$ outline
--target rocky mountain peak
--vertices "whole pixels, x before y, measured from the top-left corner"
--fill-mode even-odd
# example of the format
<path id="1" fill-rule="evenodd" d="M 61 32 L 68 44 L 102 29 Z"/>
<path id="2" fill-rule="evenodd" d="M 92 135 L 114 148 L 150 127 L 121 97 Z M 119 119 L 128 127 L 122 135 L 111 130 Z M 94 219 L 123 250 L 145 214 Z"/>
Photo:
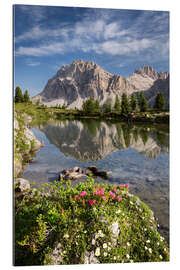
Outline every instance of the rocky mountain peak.
<path id="1" fill-rule="evenodd" d="M 62 66 L 55 76 L 49 79 L 43 91 L 38 95 L 31 99 L 33 100 L 31 101 L 36 102 L 38 98 L 44 104 L 48 106 L 54 106 L 66 104 L 68 108 L 82 108 L 83 102 L 91 96 L 95 99 L 98 99 L 101 106 L 107 102 L 111 102 L 111 104 L 114 104 L 116 95 L 118 95 L 120 99 L 124 92 L 129 96 L 134 92 L 145 91 L 151 88 L 152 89 L 154 83 L 158 80 L 163 80 L 168 77 L 168 73 L 161 72 L 161 73 L 156 72 L 151 66 L 147 66 L 145 65 L 141 68 L 137 70 L 128 78 L 126 78 L 120 75 L 114 75 L 108 72 L 102 68 L 97 64 L 93 62 L 89 62 L 81 60 L 76 60 L 70 65 Z M 157 89 L 154 90 L 157 92 Z M 158 89 L 161 91 L 162 89 Z M 153 95 L 157 93 L 153 93 Z"/>
<path id="2" fill-rule="evenodd" d="M 135 73 L 139 74 L 143 76 L 147 76 L 153 79 L 153 80 L 157 80 L 159 77 L 159 76 L 158 72 L 155 71 L 152 66 L 150 66 L 144 65 L 142 68 L 135 70 L 134 74 Z"/>

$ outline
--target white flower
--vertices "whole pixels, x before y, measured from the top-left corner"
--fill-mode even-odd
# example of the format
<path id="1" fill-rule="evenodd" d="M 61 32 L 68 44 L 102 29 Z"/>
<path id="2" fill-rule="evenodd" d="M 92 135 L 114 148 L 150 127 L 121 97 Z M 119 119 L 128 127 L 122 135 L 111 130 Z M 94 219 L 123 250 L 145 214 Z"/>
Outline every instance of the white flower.
<path id="1" fill-rule="evenodd" d="M 159 246 L 159 244 L 161 243 L 157 242 L 157 246 Z"/>
<path id="2" fill-rule="evenodd" d="M 133 203 L 134 202 L 130 201 L 130 204 L 133 205 Z"/>
<path id="3" fill-rule="evenodd" d="M 150 243 L 150 240 L 147 240 L 146 243 Z"/>
<path id="4" fill-rule="evenodd" d="M 111 249 L 111 247 L 108 247 L 108 251 L 112 250 Z"/>
<path id="5" fill-rule="evenodd" d="M 162 259 L 162 257 L 163 256 L 159 255 L 159 258 Z"/>
<path id="6" fill-rule="evenodd" d="M 67 238 L 65 239 L 69 238 L 69 234 L 65 233 L 67 234 L 64 234 L 64 238 Z"/>
<path id="7" fill-rule="evenodd" d="M 107 256 L 107 252 L 104 252 L 103 256 L 104 255 L 105 258 Z"/>
<path id="8" fill-rule="evenodd" d="M 146 245 L 145 248 L 146 251 L 148 249 Z"/>
<path id="9" fill-rule="evenodd" d="M 166 248 L 164 248 L 164 251 L 166 251 Z"/>
<path id="10" fill-rule="evenodd" d="M 103 245 L 104 250 L 106 247 L 107 249 L 107 244 L 105 242 Z"/>
<path id="11" fill-rule="evenodd" d="M 147 228 L 144 228 L 144 231 L 147 231 Z"/>
<path id="12" fill-rule="evenodd" d="M 164 239 L 164 237 L 161 236 L 160 239 L 162 242 Z"/>
<path id="13" fill-rule="evenodd" d="M 116 214 L 121 213 L 121 210 L 120 209 L 116 211 Z"/>
<path id="14" fill-rule="evenodd" d="M 95 239 L 92 239 L 92 245 L 95 245 L 95 241 L 96 243 Z"/>
<path id="15" fill-rule="evenodd" d="M 84 232 L 85 233 L 87 233 L 86 229 Z"/>
<path id="16" fill-rule="evenodd" d="M 133 263 L 133 260 L 130 260 L 131 263 Z"/>
<path id="17" fill-rule="evenodd" d="M 100 256 L 100 248 L 98 247 L 97 249 L 96 247 L 95 256 Z"/>
<path id="18" fill-rule="evenodd" d="M 116 260 L 116 256 L 114 256 L 114 260 Z"/>
<path id="19" fill-rule="evenodd" d="M 127 246 L 130 246 L 131 245 L 128 241 L 127 244 Z"/>
<path id="20" fill-rule="evenodd" d="M 126 258 L 129 259 L 130 258 L 129 254 L 126 254 Z"/>
<path id="21" fill-rule="evenodd" d="M 108 242 L 108 245 L 111 246 L 112 245 L 111 242 Z"/>
<path id="22" fill-rule="evenodd" d="M 148 249 L 149 253 L 152 253 L 152 249 L 150 248 Z"/>

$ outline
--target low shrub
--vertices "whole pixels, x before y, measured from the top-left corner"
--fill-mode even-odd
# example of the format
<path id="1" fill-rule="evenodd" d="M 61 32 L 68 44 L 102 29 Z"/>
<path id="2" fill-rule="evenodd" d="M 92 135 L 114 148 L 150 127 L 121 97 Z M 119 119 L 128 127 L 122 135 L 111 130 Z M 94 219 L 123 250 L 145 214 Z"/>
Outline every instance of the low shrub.
<path id="1" fill-rule="evenodd" d="M 15 265 L 40 265 L 55 264 L 53 253 L 59 243 L 59 264 L 81 264 L 85 263 L 85 254 L 91 254 L 101 263 L 140 262 L 146 262 L 169 261 L 169 252 L 163 237 L 158 233 L 155 220 L 149 207 L 134 196 L 129 193 L 129 185 L 122 185 L 118 186 L 101 183 L 94 183 L 93 179 L 89 178 L 86 183 L 80 183 L 72 187 L 70 181 L 65 182 L 61 181 L 44 185 L 40 190 L 31 189 L 23 198 L 17 197 L 15 205 Z M 112 229 L 113 223 L 116 227 L 116 237 Z"/>

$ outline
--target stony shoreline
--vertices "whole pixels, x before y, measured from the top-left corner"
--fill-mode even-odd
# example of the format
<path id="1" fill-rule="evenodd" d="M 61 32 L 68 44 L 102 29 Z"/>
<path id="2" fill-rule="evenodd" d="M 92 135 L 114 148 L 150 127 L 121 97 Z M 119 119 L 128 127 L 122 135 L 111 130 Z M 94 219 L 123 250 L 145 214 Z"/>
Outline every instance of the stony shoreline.
<path id="1" fill-rule="evenodd" d="M 14 115 L 14 178 L 16 178 L 22 174 L 23 170 L 23 166 L 30 161 L 31 162 L 33 161 L 33 157 L 34 153 L 44 146 L 44 143 L 39 141 L 34 135 L 32 131 L 30 129 L 29 124 L 31 123 L 32 119 L 30 116 L 24 113 L 18 114 L 20 113 L 15 112 Z"/>

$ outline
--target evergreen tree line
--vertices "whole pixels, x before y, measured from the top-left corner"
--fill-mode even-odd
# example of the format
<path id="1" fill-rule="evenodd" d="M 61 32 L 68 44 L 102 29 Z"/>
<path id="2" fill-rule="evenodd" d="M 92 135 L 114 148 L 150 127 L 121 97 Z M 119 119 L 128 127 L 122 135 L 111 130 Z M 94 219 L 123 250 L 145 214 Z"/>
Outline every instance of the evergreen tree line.
<path id="1" fill-rule="evenodd" d="M 122 114 L 123 115 L 127 115 L 132 112 L 141 111 L 139 112 L 144 112 L 148 111 L 148 107 L 147 100 L 143 92 L 142 92 L 137 96 L 133 93 L 130 97 L 129 99 L 125 92 L 122 94 L 121 101 L 120 100 L 117 94 L 116 96 L 114 105 L 113 107 L 110 101 L 109 101 L 104 104 L 102 108 L 100 105 L 99 100 L 94 100 L 90 95 L 90 98 L 85 101 L 82 106 L 82 110 L 87 113 L 99 112 L 102 111 L 106 113 L 113 112 L 117 112 Z M 15 90 L 15 103 L 26 102 L 30 102 L 29 92 L 26 89 L 23 95 L 21 88 L 18 85 Z M 165 99 L 162 93 L 161 92 L 156 95 L 155 103 L 153 108 L 159 110 L 164 110 L 165 108 Z M 65 109 L 67 108 L 64 104 L 61 108 Z"/>
<path id="2" fill-rule="evenodd" d="M 29 95 L 28 90 L 25 90 L 24 94 L 23 94 L 21 89 L 18 85 L 15 90 L 15 99 L 14 97 L 15 103 L 28 102 L 30 102 L 30 98 Z"/>
<path id="3" fill-rule="evenodd" d="M 137 96 L 133 93 L 130 97 L 129 99 L 125 92 L 122 94 L 121 101 L 120 100 L 117 94 L 116 96 L 114 105 L 113 107 L 111 103 L 112 102 L 108 101 L 102 106 L 104 107 L 100 107 L 99 100 L 94 100 L 90 95 L 90 98 L 88 99 L 83 103 L 82 110 L 87 113 L 102 111 L 106 113 L 113 112 L 117 112 L 122 114 L 123 115 L 127 115 L 132 112 L 136 112 L 138 111 L 142 112 L 146 112 L 149 110 L 146 97 L 145 96 L 143 92 L 142 92 Z M 164 110 L 165 108 L 165 99 L 162 93 L 158 93 L 156 97 L 154 106 L 153 108 L 157 110 Z"/>

